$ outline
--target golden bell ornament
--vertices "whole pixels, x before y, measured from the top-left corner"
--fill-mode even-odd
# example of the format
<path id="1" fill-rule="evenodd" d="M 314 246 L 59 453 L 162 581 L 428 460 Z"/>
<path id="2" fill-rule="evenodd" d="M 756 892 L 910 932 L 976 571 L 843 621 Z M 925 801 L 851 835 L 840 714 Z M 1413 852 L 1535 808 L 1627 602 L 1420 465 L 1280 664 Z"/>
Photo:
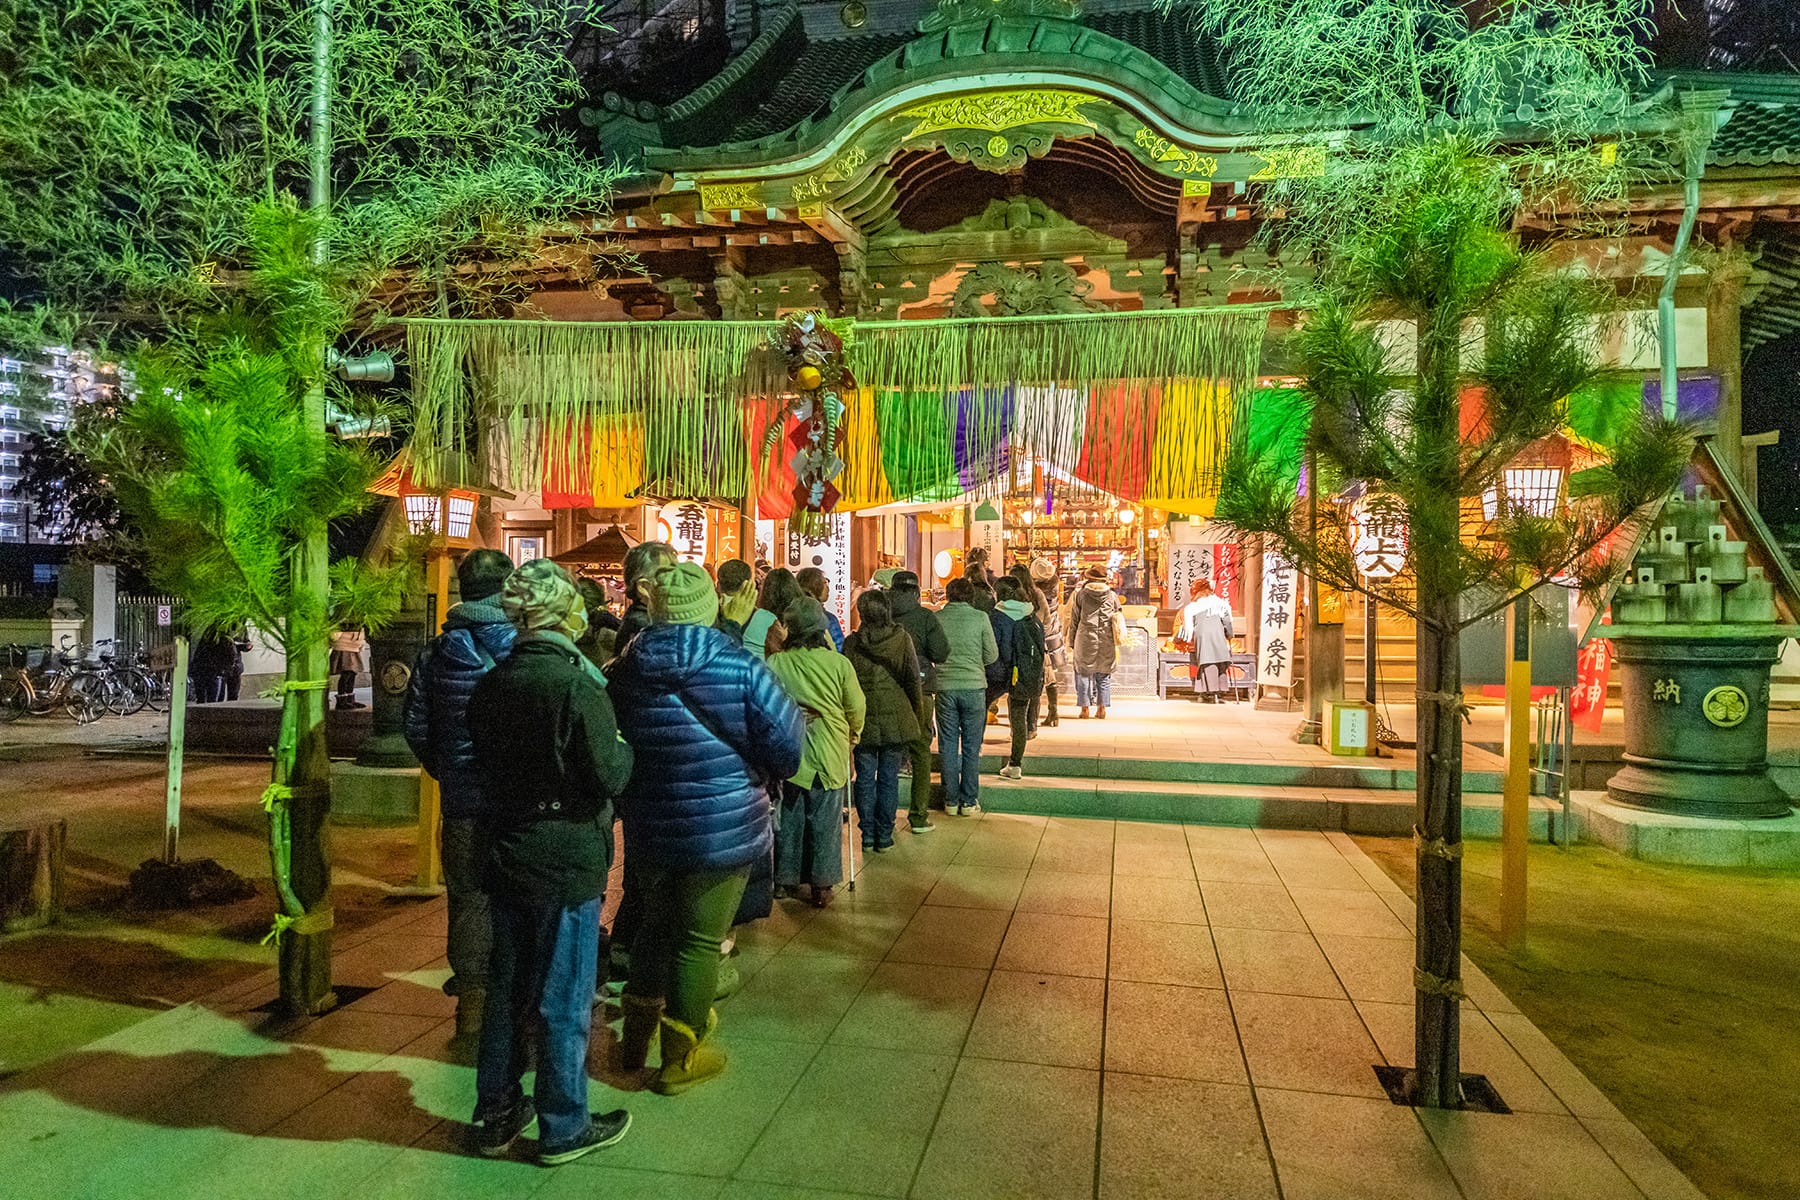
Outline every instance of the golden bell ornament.
<path id="1" fill-rule="evenodd" d="M 822 373 L 817 367 L 810 365 L 803 365 L 794 373 L 794 382 L 801 391 L 813 391 L 818 389 L 823 381 Z"/>

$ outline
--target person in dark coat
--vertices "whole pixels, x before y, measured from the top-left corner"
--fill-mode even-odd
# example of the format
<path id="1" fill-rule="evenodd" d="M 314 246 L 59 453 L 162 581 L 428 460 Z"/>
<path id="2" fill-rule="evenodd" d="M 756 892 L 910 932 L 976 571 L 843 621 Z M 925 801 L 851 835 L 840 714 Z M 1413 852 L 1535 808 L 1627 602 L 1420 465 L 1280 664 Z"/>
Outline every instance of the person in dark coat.
<path id="1" fill-rule="evenodd" d="M 403 713 L 405 739 L 424 768 L 440 785 L 442 805 L 441 856 L 448 902 L 447 956 L 453 973 L 443 990 L 457 997 L 456 1036 L 466 1042 L 479 1032 L 485 1004 L 488 961 L 492 945 L 490 904 L 484 885 L 478 830 L 484 807 L 484 780 L 476 759 L 468 706 L 477 683 L 512 650 L 517 630 L 498 603 L 499 594 L 514 565 L 500 550 L 477 549 L 464 556 L 457 569 L 461 601 L 448 611 L 443 628 L 419 656 L 408 684 Z"/>
<path id="2" fill-rule="evenodd" d="M 237 648 L 233 637 L 228 631 L 215 629 L 207 632 L 195 643 L 189 663 L 189 675 L 193 682 L 193 704 L 206 704 L 222 702 L 227 698 L 227 680 L 235 664 L 241 677 L 241 655 Z"/>
<path id="3" fill-rule="evenodd" d="M 634 943 L 622 1007 L 621 1059 L 627 1070 L 641 1069 L 660 1028 L 662 1065 L 650 1086 L 664 1094 L 679 1093 L 720 1073 L 726 1057 L 712 1040 L 721 945 L 736 914 L 752 864 L 768 859 L 772 848 L 771 791 L 801 766 L 802 714 L 767 667 L 713 626 L 719 604 L 713 581 L 695 564 L 679 563 L 656 572 L 650 591 L 652 623 L 610 667 L 610 684 L 624 736 L 633 746 L 638 766 L 623 796 L 627 857 L 638 860 L 646 910 Z"/>
<path id="4" fill-rule="evenodd" d="M 996 582 L 1000 610 L 1013 619 L 1012 673 L 1008 688 L 1008 720 L 1011 731 L 1011 752 L 999 774 L 1002 779 L 1015 780 L 1023 778 L 1022 761 L 1026 741 L 1035 734 L 1039 696 L 1044 686 L 1045 638 L 1044 627 L 1033 605 L 1033 599 L 1041 599 L 1035 587 L 1008 576 Z"/>
<path id="5" fill-rule="evenodd" d="M 1042 619 L 1045 631 L 1046 655 L 1045 707 L 1042 725 L 1053 728 L 1059 724 L 1058 706 L 1059 692 L 1064 687 L 1073 688 L 1069 654 L 1066 643 L 1061 587 L 1055 565 L 1050 559 L 1041 557 L 1031 563 L 1030 579 L 1037 589 L 1043 605 Z"/>
<path id="6" fill-rule="evenodd" d="M 921 671 L 924 701 L 919 712 L 920 735 L 909 747 L 912 782 L 909 817 L 910 830 L 916 834 L 930 833 L 934 827 L 929 818 L 932 761 L 931 746 L 933 732 L 932 721 L 935 687 L 935 668 L 947 660 L 950 652 L 949 644 L 936 614 L 922 607 L 918 575 L 910 571 L 901 571 L 895 574 L 889 595 L 894 621 L 911 637 Z"/>
<path id="7" fill-rule="evenodd" d="M 631 640 L 650 625 L 648 594 L 651 579 L 655 572 L 677 561 L 679 557 L 673 546 L 665 542 L 652 541 L 639 543 L 627 552 L 623 565 L 624 585 L 628 604 L 615 641 L 614 654 L 623 654 Z"/>
<path id="8" fill-rule="evenodd" d="M 501 594 L 501 606 L 520 632 L 511 653 L 475 685 L 468 704 L 468 726 L 483 781 L 482 831 L 487 845 L 487 880 L 493 916 L 493 947 L 488 974 L 489 1002 L 482 1029 L 477 1075 L 474 1147 L 485 1156 L 501 1156 L 535 1117 L 539 1124 L 538 1162 L 555 1166 L 621 1140 L 632 1120 L 624 1109 L 593 1115 L 588 1108 L 587 1057 L 595 991 L 601 904 L 612 853 L 611 817 L 614 800 L 632 774 L 633 754 L 618 735 L 613 708 L 599 673 L 574 646 L 586 627 L 585 608 L 568 573 L 549 559 L 537 559 L 512 572 Z M 534 1095 L 528 1100 L 520 1089 L 534 1032 L 538 1034 Z"/>
<path id="9" fill-rule="evenodd" d="M 917 652 L 908 633 L 893 621 L 890 598 L 882 591 L 867 591 L 856 601 L 861 624 L 846 640 L 844 650 L 864 692 L 867 707 L 862 739 L 856 746 L 854 798 L 864 851 L 883 852 L 892 847 L 898 803 L 900 767 L 911 745 L 919 740 L 925 702 Z"/>
<path id="10" fill-rule="evenodd" d="M 990 724 L 997 723 L 994 713 L 999 699 L 1007 695 L 1011 688 L 1014 662 L 1014 618 L 999 607 L 999 599 L 996 595 L 994 602 L 986 611 L 998 650 L 998 657 L 986 667 L 986 698 Z M 978 598 L 984 590 L 979 587 L 974 590 Z M 982 607 L 977 601 L 976 608 Z M 991 595 L 996 593 L 989 589 Z"/>
<path id="11" fill-rule="evenodd" d="M 720 613 L 715 626 L 739 645 L 743 645 L 746 624 L 756 609 L 758 597 L 752 567 L 743 560 L 734 558 L 723 561 L 717 568 L 717 590 L 719 594 Z"/>

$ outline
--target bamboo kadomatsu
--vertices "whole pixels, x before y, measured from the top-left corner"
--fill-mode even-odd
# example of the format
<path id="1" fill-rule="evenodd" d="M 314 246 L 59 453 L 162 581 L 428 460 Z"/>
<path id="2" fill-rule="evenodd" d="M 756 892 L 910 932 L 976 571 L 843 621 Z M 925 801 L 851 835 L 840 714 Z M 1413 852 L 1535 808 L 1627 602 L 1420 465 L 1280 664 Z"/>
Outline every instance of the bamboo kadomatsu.
<path id="1" fill-rule="evenodd" d="M 546 473 L 582 474 L 566 457 L 594 443 L 581 432 L 602 423 L 642 423 L 646 489 L 664 495 L 741 497 L 750 482 L 753 451 L 733 415 L 747 394 L 765 389 L 753 368 L 775 322 L 574 322 L 416 319 L 406 322 L 415 402 L 414 451 L 423 482 L 495 482 L 518 491 L 538 490 Z M 1155 389 L 1172 380 L 1215 380 L 1226 397 L 1250 396 L 1271 305 L 1027 317 L 871 322 L 856 325 L 848 362 L 860 386 L 881 390 L 951 398 L 968 392 L 960 427 L 983 442 L 1007 437 L 1018 387 Z M 954 454 L 954 447 L 920 444 L 917 430 L 889 431 L 885 404 L 878 421 L 885 469 L 904 475 Z M 1034 414 L 1029 440 L 1058 455 L 1091 430 L 1091 416 L 1060 404 Z M 1237 401 L 1212 410 L 1217 427 L 1195 432 L 1194 466 L 1212 474 L 1243 404 Z M 942 437 L 955 438 L 959 422 L 949 421 Z M 1060 410 L 1075 424 L 1061 428 Z"/>

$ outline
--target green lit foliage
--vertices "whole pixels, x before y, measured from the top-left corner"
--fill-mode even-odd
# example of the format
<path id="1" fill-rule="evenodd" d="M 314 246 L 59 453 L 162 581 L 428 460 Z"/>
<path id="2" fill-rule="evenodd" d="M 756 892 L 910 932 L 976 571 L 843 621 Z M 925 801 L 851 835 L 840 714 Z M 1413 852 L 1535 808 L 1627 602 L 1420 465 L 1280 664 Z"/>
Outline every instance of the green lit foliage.
<path id="1" fill-rule="evenodd" d="M 1608 573 L 1603 546 L 1669 492 L 1692 450 L 1688 431 L 1642 413 L 1615 423 L 1610 465 L 1583 496 L 1552 516 L 1483 505 L 1507 469 L 1564 428 L 1570 396 L 1603 381 L 1597 333 L 1620 303 L 1612 285 L 1580 274 L 1554 252 L 1558 237 L 1619 227 L 1626 189 L 1667 146 L 1630 96 L 1643 77 L 1645 0 L 1502 0 L 1482 6 L 1438 0 L 1190 0 L 1202 23 L 1226 45 L 1239 97 L 1268 124 L 1265 136 L 1327 147 L 1322 174 L 1273 182 L 1260 197 L 1276 259 L 1310 266 L 1282 285 L 1308 308 L 1289 347 L 1303 383 L 1293 422 L 1305 425 L 1310 497 L 1298 502 L 1282 468 L 1240 440 L 1222 486 L 1218 519 L 1272 543 L 1317 578 L 1362 591 L 1340 489 L 1353 481 L 1405 516 L 1410 577 L 1381 589 L 1381 598 L 1416 620 L 1418 954 L 1413 1101 L 1433 1107 L 1459 1107 L 1460 866 L 1462 755 L 1461 628 L 1559 574 L 1594 582 Z M 1532 248 L 1521 244 L 1521 225 L 1541 229 Z"/>
<path id="2" fill-rule="evenodd" d="M 0 0 L 0 217 L 0 288 L 109 324 L 181 324 L 184 313 L 221 305 L 219 293 L 244 266 L 252 241 L 251 202 L 307 196 L 311 123 L 313 0 Z M 545 228 L 601 200 L 617 175 L 614 167 L 585 155 L 559 121 L 577 83 L 564 51 L 588 8 L 529 0 L 338 0 L 332 6 L 331 176 L 335 210 L 326 232 L 335 278 L 353 316 L 428 302 L 440 308 L 479 312 L 520 294 L 507 280 L 546 252 Z M 560 225 L 552 254 L 559 270 L 589 273 L 608 247 Z"/>
<path id="3" fill-rule="evenodd" d="M 334 565 L 329 597 L 317 597 L 297 581 L 298 548 L 330 522 L 360 512 L 381 465 L 363 446 L 330 438 L 306 424 L 300 399 L 320 369 L 304 352 L 341 318 L 341 309 L 310 257 L 310 238 L 320 222 L 290 203 L 257 205 L 248 226 L 254 231 L 237 307 L 185 338 L 136 356 L 136 400 L 78 425 L 75 445 L 109 481 L 123 510 L 132 515 L 149 574 L 158 587 L 185 597 L 196 628 L 230 629 L 252 624 L 289 650 L 323 640 L 330 629 L 346 626 L 377 628 L 397 609 L 404 572 L 397 568 L 370 570 L 349 559 Z"/>

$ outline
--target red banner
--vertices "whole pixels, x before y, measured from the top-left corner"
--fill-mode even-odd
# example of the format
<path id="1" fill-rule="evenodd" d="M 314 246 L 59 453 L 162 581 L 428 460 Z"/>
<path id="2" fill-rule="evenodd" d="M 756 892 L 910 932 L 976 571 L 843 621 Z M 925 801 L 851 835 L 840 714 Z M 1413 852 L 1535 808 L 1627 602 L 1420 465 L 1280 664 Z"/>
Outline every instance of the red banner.
<path id="1" fill-rule="evenodd" d="M 1577 661 L 1577 682 L 1571 694 L 1571 720 L 1576 728 L 1596 733 L 1600 730 L 1604 712 L 1613 655 L 1612 643 L 1609 639 L 1596 637 L 1579 651 Z"/>

